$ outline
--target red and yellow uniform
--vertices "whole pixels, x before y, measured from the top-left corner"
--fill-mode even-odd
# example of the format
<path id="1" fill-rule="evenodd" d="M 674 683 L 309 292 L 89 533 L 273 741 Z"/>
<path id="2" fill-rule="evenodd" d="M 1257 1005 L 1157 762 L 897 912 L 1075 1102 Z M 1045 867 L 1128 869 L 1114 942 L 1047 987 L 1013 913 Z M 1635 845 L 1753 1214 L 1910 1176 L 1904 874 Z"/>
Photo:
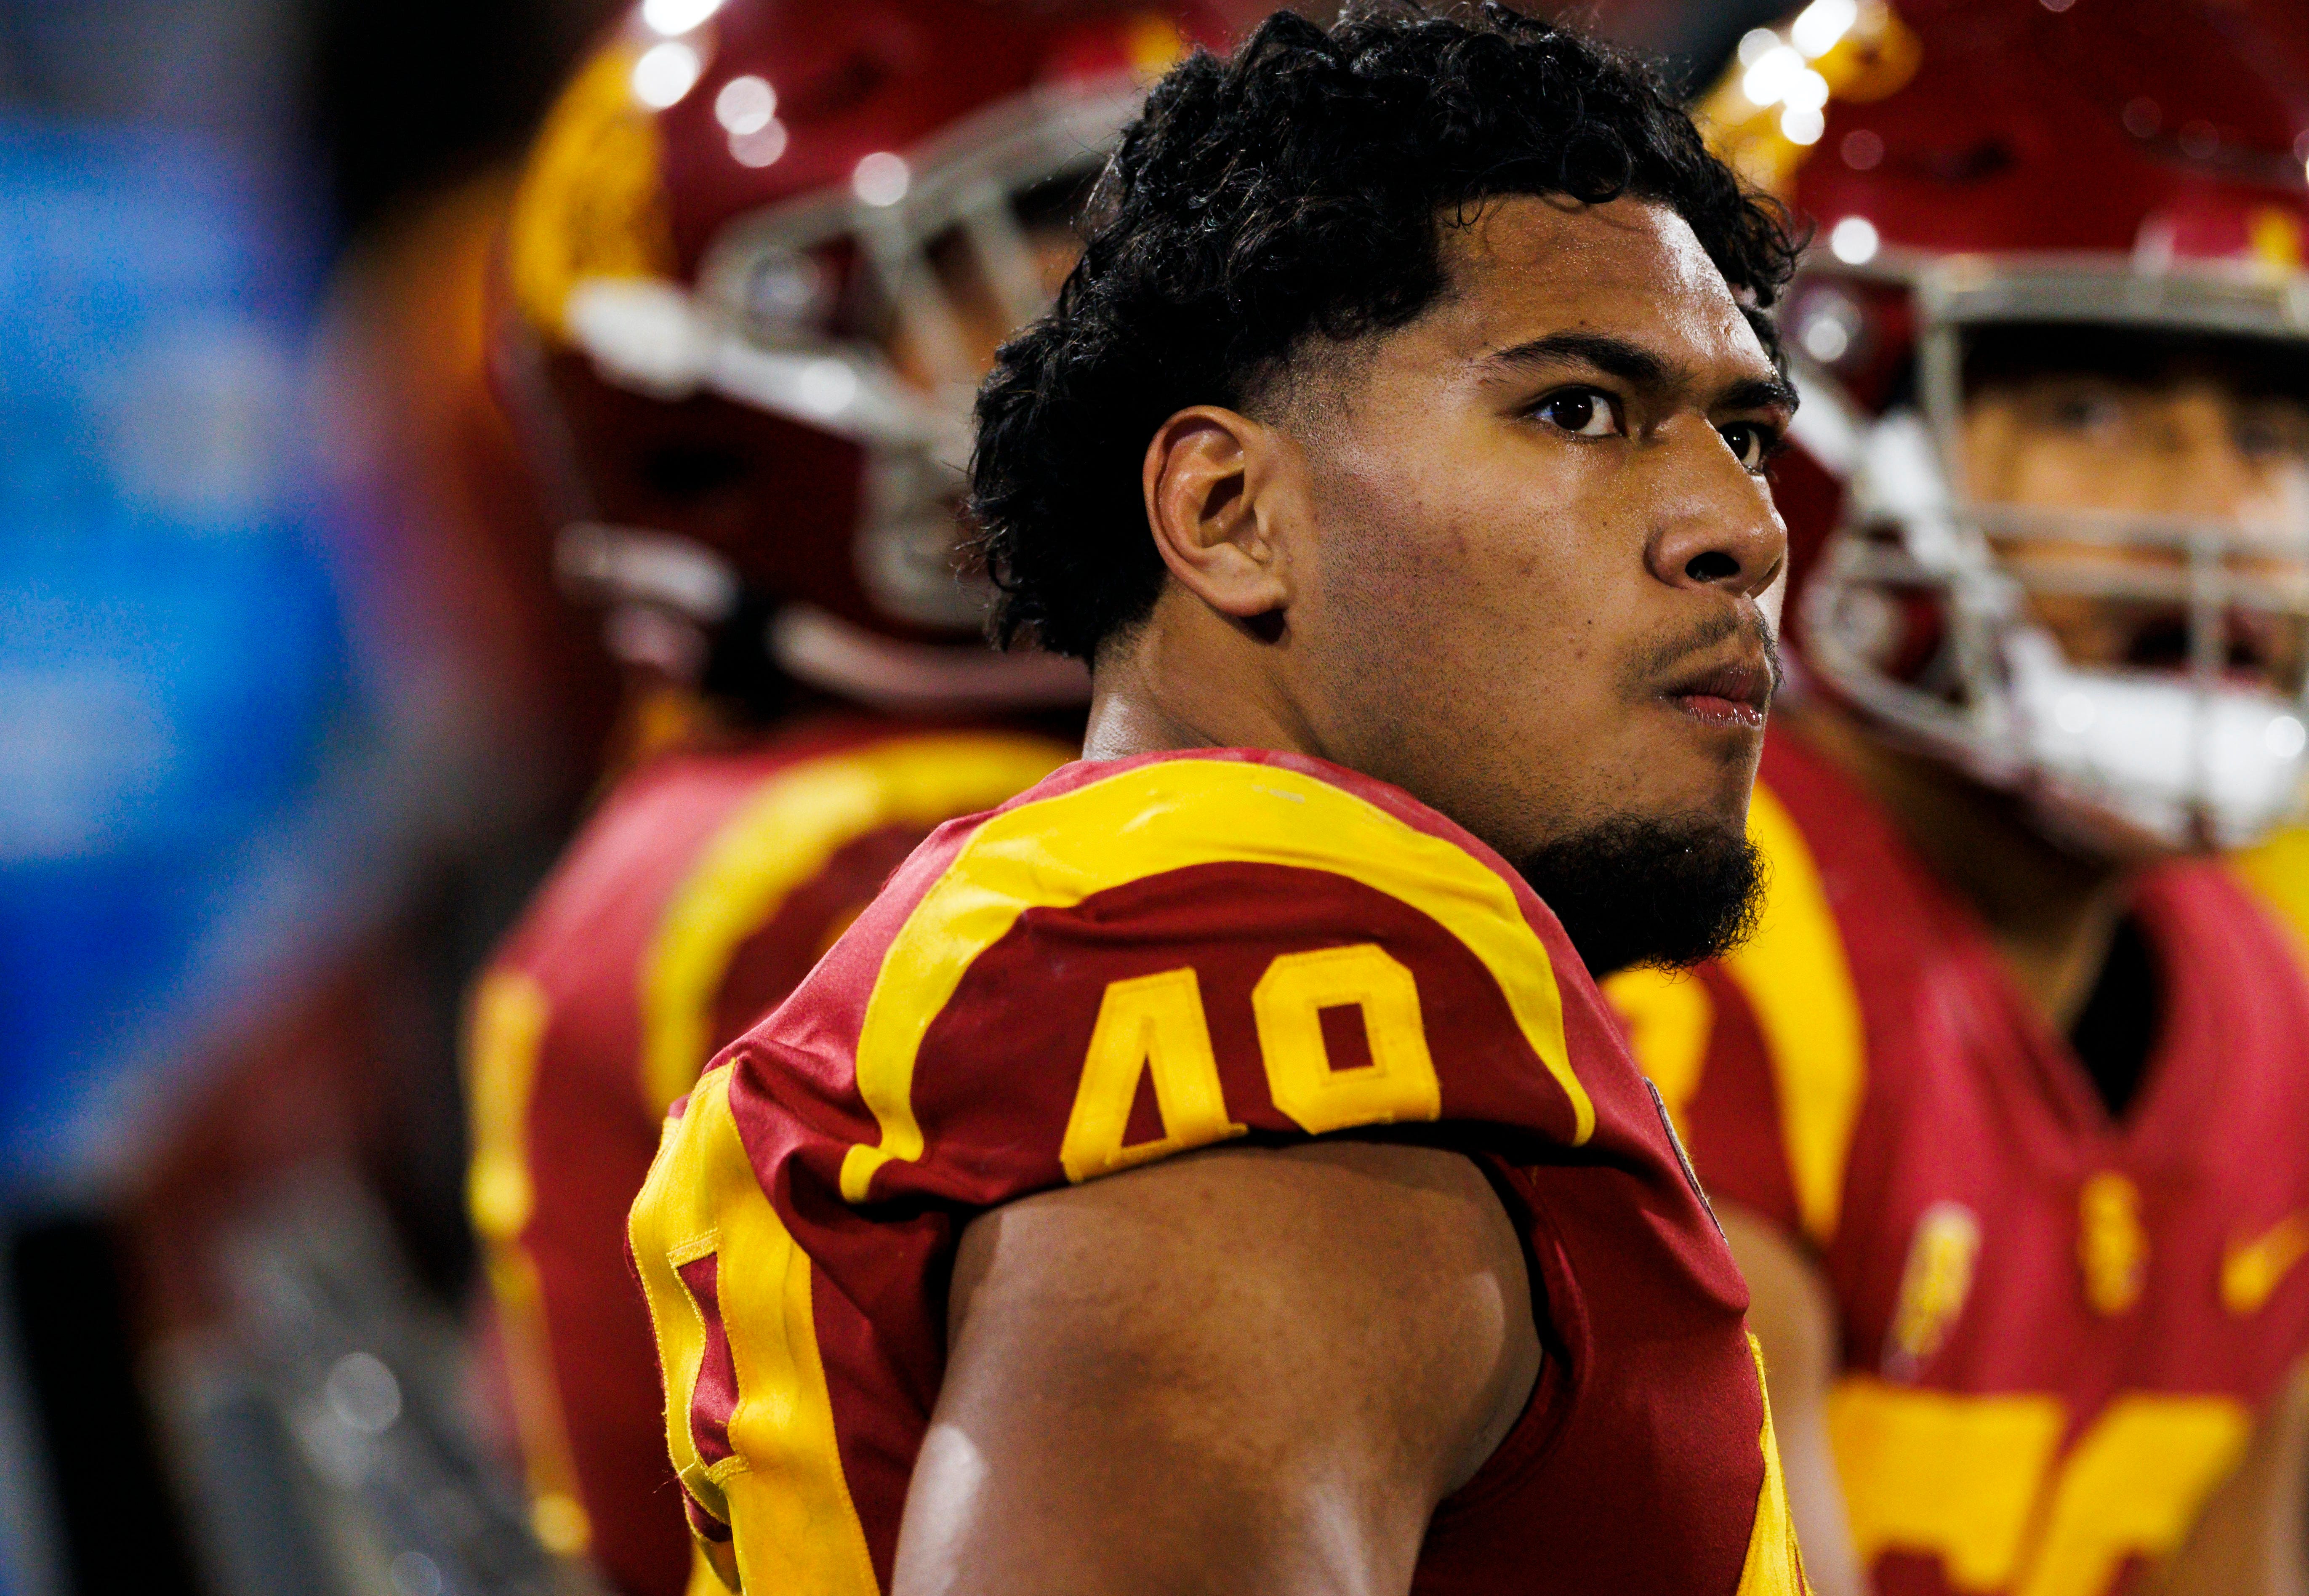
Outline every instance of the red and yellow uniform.
<path id="1" fill-rule="evenodd" d="M 1549 1355 L 1528 1411 L 1473 1482 L 1440 1509 L 1417 1566 L 1417 1592 L 1795 1592 L 1803 1589 L 1757 1366 L 1743 1324 L 1747 1294 L 1652 1096 L 1553 917 L 1483 845 L 1395 789 L 1309 759 L 1236 750 L 1072 765 L 994 813 L 946 826 L 910 860 L 784 1005 L 723 1054 L 672 1121 L 630 1226 L 668 1387 L 668 1437 L 694 1527 L 726 1580 L 749 1592 L 871 1596 L 888 1588 L 903 1501 L 943 1375 L 945 1286 L 962 1227 L 988 1208 L 1236 1137 L 1271 1143 L 1377 1125 L 1410 1126 L 1484 1163 L 1529 1245 Z"/>
<path id="2" fill-rule="evenodd" d="M 1950 1592 L 2102 1596 L 2182 1539 L 2309 1336 L 2309 997 L 2290 940 L 2220 865 L 2187 862 L 2151 872 L 2131 909 L 2161 976 L 2161 1031 L 2131 1108 L 2113 1119 L 2068 1043 L 2045 1026 L 2009 979 L 1983 926 L 1933 878 L 1861 791 L 1790 738 L 1769 742 L 1751 829 L 1771 859 L 1770 896 L 1758 937 L 1730 958 L 1681 981 L 1639 972 L 1611 983 L 1642 1063 L 1671 1102 L 1710 1193 L 1763 1216 L 1814 1254 L 1839 1306 L 1844 1369 L 1830 1402 L 1831 1434 L 1855 1544 L 1882 1596 Z"/>
<path id="3" fill-rule="evenodd" d="M 671 1596 L 688 1583 L 692 1559 L 666 1458 L 648 1318 L 636 1298 L 623 1246 L 625 1216 L 648 1170 L 667 1106 L 688 1090 L 712 1054 L 783 999 L 911 851 L 938 822 L 1002 802 L 1067 759 L 1070 750 L 1042 738 L 998 733 L 911 733 L 861 720 L 830 720 L 738 751 L 665 755 L 622 782 L 570 849 L 476 990 L 468 1055 L 474 1143 L 470 1205 L 486 1252 L 540 1533 L 557 1550 L 588 1550 L 632 1596 Z"/>
<path id="4" fill-rule="evenodd" d="M 2309 826 L 2294 825 L 2279 830 L 2235 859 L 2235 868 L 2256 895 L 2290 928 L 2305 955 L 2309 955 Z"/>

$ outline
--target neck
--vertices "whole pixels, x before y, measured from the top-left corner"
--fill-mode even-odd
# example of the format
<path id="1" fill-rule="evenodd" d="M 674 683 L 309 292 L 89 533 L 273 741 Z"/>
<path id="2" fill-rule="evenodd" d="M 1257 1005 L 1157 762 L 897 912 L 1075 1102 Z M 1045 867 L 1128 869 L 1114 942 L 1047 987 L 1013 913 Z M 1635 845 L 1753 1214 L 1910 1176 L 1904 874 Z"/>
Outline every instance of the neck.
<path id="1" fill-rule="evenodd" d="M 1872 794 L 1939 880 L 1969 903 L 1985 924 L 2017 987 L 2057 1034 L 2069 1031 L 2097 982 L 2137 876 L 2138 866 L 2065 849 L 2033 823 L 2024 801 L 1973 781 L 1945 763 L 1888 746 L 1830 705 L 1812 704 L 1786 714 L 1798 736 Z"/>
<path id="2" fill-rule="evenodd" d="M 1094 760 L 1120 759 L 1140 753 L 1192 748 L 1247 747 L 1329 757 L 1302 715 L 1281 689 L 1275 655 L 1289 644 L 1262 638 L 1249 626 L 1229 620 L 1168 588 L 1146 622 L 1103 650 L 1094 670 L 1094 694 L 1085 740 L 1085 758 Z"/>

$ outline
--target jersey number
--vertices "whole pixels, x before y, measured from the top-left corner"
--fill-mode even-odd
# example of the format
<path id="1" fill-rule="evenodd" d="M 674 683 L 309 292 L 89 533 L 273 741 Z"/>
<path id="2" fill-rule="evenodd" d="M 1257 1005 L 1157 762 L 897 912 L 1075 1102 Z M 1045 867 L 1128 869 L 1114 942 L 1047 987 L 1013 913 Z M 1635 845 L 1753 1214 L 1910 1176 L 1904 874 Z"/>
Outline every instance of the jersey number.
<path id="1" fill-rule="evenodd" d="M 1426 1041 L 1416 984 L 1410 970 L 1373 943 L 1282 954 L 1270 964 L 1252 991 L 1251 1007 L 1270 1097 L 1276 1109 L 1311 1134 L 1359 1125 L 1439 1118 L 1441 1091 Z M 1077 1183 L 1243 1133 L 1246 1126 L 1230 1120 L 1195 969 L 1184 967 L 1112 983 L 1106 987 L 1059 1153 L 1068 1177 Z M 1334 1068 L 1323 1034 L 1323 1012 L 1350 1008 L 1359 1012 L 1371 1062 L 1343 1069 Z M 1127 1128 L 1143 1076 L 1150 1079 L 1162 1136 L 1127 1144 Z"/>
<path id="2" fill-rule="evenodd" d="M 2114 1401 L 2062 1458 L 2056 1452 L 2067 1420 L 2058 1399 L 2040 1394 L 1968 1396 L 1904 1388 L 1863 1377 L 1841 1383 L 1830 1401 L 1830 1426 L 1856 1548 L 1866 1563 L 1890 1550 L 1937 1554 L 1952 1585 L 1966 1591 L 2015 1591 L 2019 1596 L 2101 1596 L 2132 1556 L 2156 1557 L 2181 1543 L 2208 1491 L 2225 1476 L 2244 1445 L 2250 1423 L 2240 1404 L 2221 1397 L 2129 1394 Z"/>

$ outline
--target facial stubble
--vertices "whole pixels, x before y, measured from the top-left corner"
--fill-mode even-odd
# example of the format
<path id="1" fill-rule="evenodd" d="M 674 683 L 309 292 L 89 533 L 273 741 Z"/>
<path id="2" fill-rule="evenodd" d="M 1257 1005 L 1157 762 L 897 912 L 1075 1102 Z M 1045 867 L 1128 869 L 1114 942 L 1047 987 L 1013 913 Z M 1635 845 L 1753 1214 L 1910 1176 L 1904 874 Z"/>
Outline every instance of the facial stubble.
<path id="1" fill-rule="evenodd" d="M 1516 868 L 1558 918 L 1594 977 L 1637 966 L 1685 967 L 1721 955 L 1751 934 L 1761 906 L 1765 862 L 1739 823 L 1698 810 L 1667 817 L 1622 812 L 1590 821 L 1524 853 Z M 1432 569 L 1431 528 L 1397 526 L 1388 506 L 1361 495 L 1353 506 L 1334 503 L 1327 586 L 1338 612 L 1354 617 L 1356 637 L 1391 638 L 1407 657 L 1432 655 L 1438 619 L 1457 612 L 1432 596 L 1466 579 L 1464 569 Z M 1353 722 L 1395 727 L 1421 724 L 1424 736 L 1391 739 L 1351 762 L 1417 793 L 1422 770 L 1394 768 L 1405 746 L 1420 747 L 1428 770 L 1439 763 L 1465 774 L 1487 763 L 1474 750 L 1451 750 L 1448 725 L 1433 724 L 1387 693 L 1397 672 L 1371 669 L 1359 650 L 1360 670 L 1335 676 L 1331 688 L 1339 699 L 1358 705 Z M 1780 672 L 1775 638 L 1757 615 L 1729 609 L 1625 663 L 1615 686 L 1630 711 L 1657 704 L 1661 681 L 1687 662 L 1746 634 L 1777 688 Z M 1477 814 L 1457 813 L 1481 836 L 1490 829 Z M 1465 807 L 1443 800 L 1446 813 Z"/>
<path id="2" fill-rule="evenodd" d="M 1752 933 L 1760 909 L 1766 876 L 1762 854 L 1743 832 L 1713 817 L 1689 816 L 1664 819 L 1621 814 L 1547 843 L 1518 862 L 1518 872 L 1554 914 L 1594 978 L 1639 965 L 1682 968 L 1722 955 Z"/>

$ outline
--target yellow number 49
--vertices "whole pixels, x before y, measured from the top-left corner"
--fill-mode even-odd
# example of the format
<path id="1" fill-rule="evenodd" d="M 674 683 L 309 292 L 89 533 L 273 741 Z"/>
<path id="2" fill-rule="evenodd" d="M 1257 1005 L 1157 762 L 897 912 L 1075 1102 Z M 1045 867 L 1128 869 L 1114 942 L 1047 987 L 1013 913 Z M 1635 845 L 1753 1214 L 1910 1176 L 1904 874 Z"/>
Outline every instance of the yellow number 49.
<path id="1" fill-rule="evenodd" d="M 1253 990 L 1251 1005 L 1269 1092 L 1276 1108 L 1311 1134 L 1365 1124 L 1436 1119 L 1440 1115 L 1440 1089 L 1425 1036 L 1415 981 L 1410 970 L 1373 943 L 1284 954 L 1272 961 Z M 1245 1132 L 1228 1115 L 1196 971 L 1184 967 L 1111 983 L 1104 993 L 1059 1154 L 1069 1180 L 1080 1182 Z M 1335 1070 L 1322 1033 L 1322 1011 L 1352 1007 L 1359 1011 L 1371 1059 L 1368 1064 Z M 1150 1077 L 1163 1135 L 1126 1144 L 1127 1126 L 1143 1074 Z"/>

